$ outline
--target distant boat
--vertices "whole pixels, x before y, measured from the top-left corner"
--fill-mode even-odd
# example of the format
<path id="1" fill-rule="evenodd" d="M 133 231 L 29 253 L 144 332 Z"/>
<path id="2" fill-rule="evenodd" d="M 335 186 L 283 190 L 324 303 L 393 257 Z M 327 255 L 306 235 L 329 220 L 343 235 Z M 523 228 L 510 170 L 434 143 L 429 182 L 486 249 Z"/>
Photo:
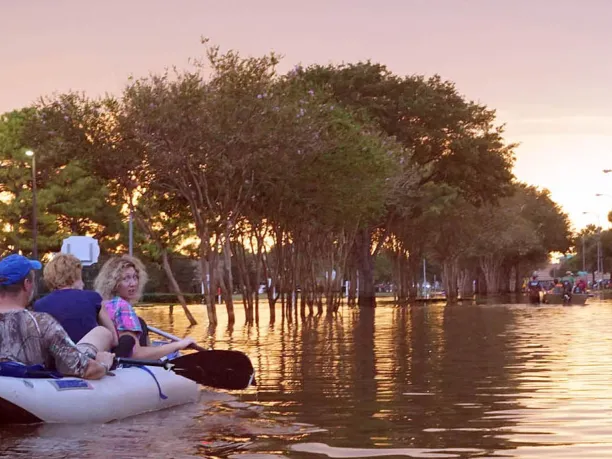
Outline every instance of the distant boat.
<path id="1" fill-rule="evenodd" d="M 565 299 L 563 294 L 547 293 L 544 298 L 544 302 L 548 304 L 552 304 L 579 305 L 585 305 L 586 302 L 590 295 L 586 293 L 571 293 L 569 301 Z"/>
<path id="2" fill-rule="evenodd" d="M 541 301 L 539 302 L 530 301 L 529 295 L 527 293 L 523 293 L 522 298 L 522 302 L 529 304 L 540 304 L 563 305 L 585 305 L 588 297 L 593 295 L 585 293 L 572 293 L 569 300 L 564 298 L 564 294 L 556 293 L 545 293 L 542 295 L 540 295 Z"/>

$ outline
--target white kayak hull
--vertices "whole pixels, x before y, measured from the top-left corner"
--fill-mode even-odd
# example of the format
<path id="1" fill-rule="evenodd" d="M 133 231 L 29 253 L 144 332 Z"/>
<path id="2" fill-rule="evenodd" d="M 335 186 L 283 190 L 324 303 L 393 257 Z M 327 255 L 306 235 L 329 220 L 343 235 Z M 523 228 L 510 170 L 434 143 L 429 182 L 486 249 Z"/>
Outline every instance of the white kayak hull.
<path id="1" fill-rule="evenodd" d="M 58 379 L 47 379 L 0 377 L 0 424 L 14 424 L 40 422 L 53 423 L 104 423 L 137 415 L 197 401 L 200 393 L 199 388 L 196 383 L 165 369 L 156 367 L 131 367 L 114 370 L 114 376 L 108 375 L 99 380 L 92 381 L 69 377 Z"/>

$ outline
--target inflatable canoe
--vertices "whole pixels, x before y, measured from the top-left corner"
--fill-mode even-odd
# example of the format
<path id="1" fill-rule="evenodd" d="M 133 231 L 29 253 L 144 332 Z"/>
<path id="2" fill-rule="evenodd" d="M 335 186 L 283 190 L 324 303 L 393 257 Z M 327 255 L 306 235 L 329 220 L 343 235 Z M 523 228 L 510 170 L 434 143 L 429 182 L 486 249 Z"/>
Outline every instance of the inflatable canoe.
<path id="1" fill-rule="evenodd" d="M 559 294 L 547 293 L 545 296 L 545 302 L 548 304 L 554 304 L 577 305 L 585 305 L 590 295 L 585 293 L 586 294 L 572 293 L 569 299 L 565 298 L 563 294 Z"/>
<path id="2" fill-rule="evenodd" d="M 70 377 L 58 379 L 21 378 L 0 376 L 0 425 L 39 423 L 104 423 L 170 407 L 197 401 L 200 391 L 196 383 L 165 369 L 157 367 L 130 367 L 113 370 L 114 376 L 108 375 L 99 380 L 93 381 Z"/>
<path id="3" fill-rule="evenodd" d="M 563 294 L 546 293 L 542 296 L 541 296 L 539 301 L 533 301 L 528 294 L 522 294 L 522 302 L 528 304 L 539 304 L 562 305 L 585 305 L 589 297 L 593 295 L 589 294 L 583 294 L 573 293 L 569 299 L 565 298 Z"/>

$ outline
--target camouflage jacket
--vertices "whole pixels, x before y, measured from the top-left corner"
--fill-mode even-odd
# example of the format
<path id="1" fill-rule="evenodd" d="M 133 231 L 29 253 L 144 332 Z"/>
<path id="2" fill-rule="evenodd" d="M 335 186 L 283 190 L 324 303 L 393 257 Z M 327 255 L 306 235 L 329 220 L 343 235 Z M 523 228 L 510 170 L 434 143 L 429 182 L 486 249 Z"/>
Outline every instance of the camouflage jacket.
<path id="1" fill-rule="evenodd" d="M 0 314 L 0 361 L 14 361 L 29 365 L 41 364 L 50 369 L 55 369 L 65 374 L 82 377 L 88 365 L 89 357 L 78 349 L 60 324 L 50 315 L 46 313 L 31 312 L 26 310 L 15 310 Z"/>

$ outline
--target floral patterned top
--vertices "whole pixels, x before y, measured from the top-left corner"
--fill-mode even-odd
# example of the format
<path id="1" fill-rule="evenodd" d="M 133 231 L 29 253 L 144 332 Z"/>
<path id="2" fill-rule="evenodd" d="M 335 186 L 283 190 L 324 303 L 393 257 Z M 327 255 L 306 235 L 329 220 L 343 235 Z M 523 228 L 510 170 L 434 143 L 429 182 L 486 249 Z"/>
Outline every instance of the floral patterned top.
<path id="1" fill-rule="evenodd" d="M 118 333 L 125 331 L 133 332 L 140 336 L 143 330 L 137 315 L 131 304 L 119 296 L 117 296 L 103 303 L 103 304 L 107 311 L 109 316 L 113 322 Z"/>

